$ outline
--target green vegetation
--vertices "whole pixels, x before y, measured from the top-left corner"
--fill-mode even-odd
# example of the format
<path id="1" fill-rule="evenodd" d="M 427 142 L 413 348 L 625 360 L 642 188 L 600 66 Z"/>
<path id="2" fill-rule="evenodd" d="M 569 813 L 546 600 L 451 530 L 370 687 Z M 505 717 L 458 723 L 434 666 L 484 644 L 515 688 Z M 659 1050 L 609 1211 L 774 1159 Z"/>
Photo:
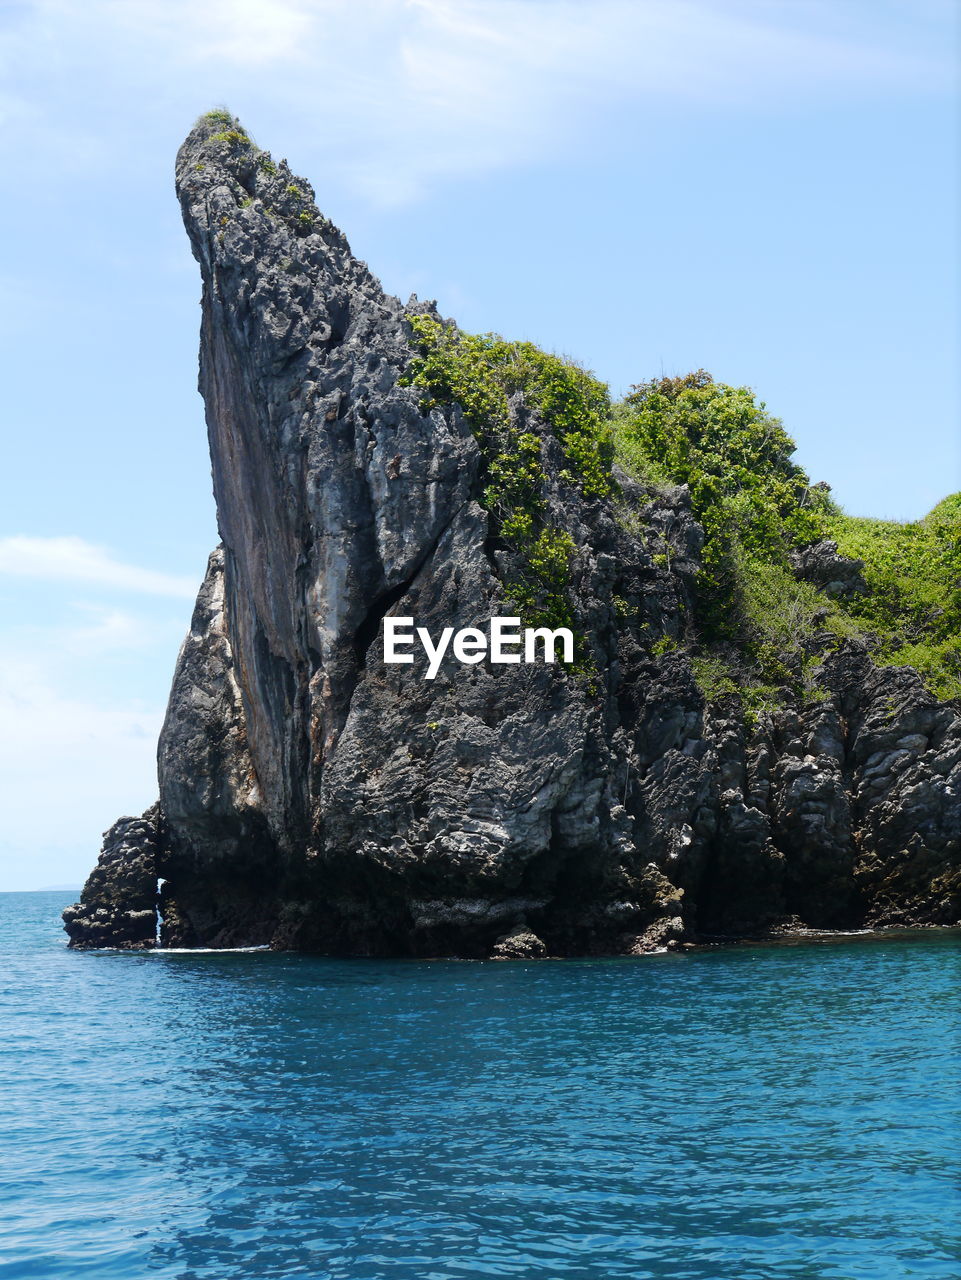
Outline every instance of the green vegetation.
<path id="1" fill-rule="evenodd" d="M 795 445 L 782 426 L 748 390 L 715 383 L 707 372 L 700 370 L 681 378 L 663 378 L 636 386 L 614 414 L 617 460 L 626 471 L 654 486 L 688 484 L 693 512 L 705 531 L 695 630 L 689 637 L 695 678 L 708 701 L 737 692 L 751 720 L 777 704 L 786 685 L 798 697 L 810 692 L 812 662 L 801 647 L 804 638 L 825 625 L 833 610 L 814 586 L 797 581 L 789 568 L 788 551 L 821 537 L 820 519 L 810 500 L 808 478 L 790 461 Z M 671 549 L 666 546 L 654 552 L 654 563 L 668 569 Z"/>
<path id="2" fill-rule="evenodd" d="M 608 389 L 583 368 L 526 342 L 510 342 L 494 334 L 469 335 L 424 314 L 411 320 L 422 354 L 411 366 L 408 380 L 430 392 L 426 404 L 459 402 L 480 441 L 505 444 L 512 430 L 508 399 L 521 391 L 528 408 L 538 411 L 562 446 L 570 466 L 563 475 L 571 484 L 579 484 L 588 498 L 612 494 L 613 439 L 610 424 L 611 409 Z"/>
<path id="3" fill-rule="evenodd" d="M 247 134 L 235 129 L 232 129 L 219 132 L 211 135 L 209 141 L 220 141 L 225 142 L 231 145 L 251 145 L 251 139 Z"/>
<path id="4" fill-rule="evenodd" d="M 868 593 L 848 601 L 845 609 L 863 628 L 879 637 L 881 660 L 915 667 L 939 697 L 961 697 L 961 493 L 944 498 L 923 520 L 905 523 L 850 517 L 835 511 L 824 520 L 828 535 L 836 540 L 840 553 L 863 560 Z"/>
<path id="5" fill-rule="evenodd" d="M 818 660 L 806 646 L 813 634 L 868 637 L 879 661 L 914 665 L 939 697 L 961 695 L 961 495 L 944 500 L 924 521 L 902 524 L 843 516 L 824 485 L 814 485 L 791 460 L 795 443 L 748 389 L 717 384 L 704 370 L 679 378 L 663 378 L 637 386 L 615 412 L 616 460 L 630 473 L 654 486 L 684 483 L 690 487 L 692 507 L 705 532 L 696 627 L 689 637 L 697 680 L 709 699 L 737 691 L 751 719 L 783 701 L 785 690 L 804 701 L 821 696 L 812 676 Z M 788 552 L 826 537 L 836 540 L 841 555 L 863 560 L 868 593 L 835 601 L 792 574 Z"/>
<path id="6" fill-rule="evenodd" d="M 638 384 L 621 404 L 612 407 L 607 389 L 582 367 L 523 342 L 509 342 L 495 334 L 467 335 L 427 314 L 411 319 L 419 350 L 403 382 L 422 388 L 424 411 L 438 404 L 459 403 L 484 453 L 482 502 L 491 515 L 493 537 L 511 555 L 505 590 L 527 625 L 577 626 L 569 582 L 577 546 L 549 511 L 544 460 L 545 437 L 511 399 L 519 394 L 560 446 L 564 462 L 559 478 L 590 499 L 617 498 L 612 463 L 654 488 L 688 484 L 693 512 L 705 531 L 696 612 L 683 643 L 707 699 L 736 694 L 751 721 L 789 700 L 808 702 L 824 697 L 814 677 L 825 648 L 851 635 L 866 638 L 878 661 L 913 665 L 939 697 L 961 697 L 961 494 L 947 499 L 922 521 L 906 524 L 849 517 L 791 460 L 796 446 L 782 425 L 749 390 L 718 383 L 705 371 Z M 833 538 L 843 556 L 863 560 L 868 593 L 835 600 L 793 574 L 789 554 L 823 538 Z M 619 502 L 618 517 L 637 537 L 649 534 L 638 514 Z M 669 570 L 673 548 L 664 540 L 650 547 L 655 564 Z M 680 642 L 663 636 L 652 645 L 654 657 L 669 653 Z M 619 618 L 629 617 L 627 602 L 615 600 Z"/>
<path id="7" fill-rule="evenodd" d="M 425 411 L 438 404 L 459 403 L 483 451 L 486 467 L 483 503 L 493 518 L 493 533 L 514 555 L 516 567 L 504 585 L 508 597 L 514 601 L 526 625 L 573 626 L 575 622 L 569 587 L 571 566 L 576 549 L 570 534 L 552 524 L 547 507 L 541 438 L 511 411 L 511 397 L 522 392 L 527 409 L 538 413 L 562 448 L 565 464 L 560 478 L 592 499 L 613 495 L 611 410 L 608 389 L 583 368 L 522 342 L 509 342 L 494 334 L 469 335 L 424 314 L 410 321 L 421 349 L 403 381 L 426 391 L 422 404 Z"/>
<path id="8" fill-rule="evenodd" d="M 521 553 L 521 568 L 516 578 L 508 582 L 505 589 L 508 598 L 514 602 L 525 626 L 577 627 L 569 592 L 570 572 L 576 546 L 569 533 L 547 526 L 534 537 L 516 540 L 514 545 Z"/>
<path id="9" fill-rule="evenodd" d="M 653 656 L 660 657 L 670 652 L 676 651 L 680 646 L 678 641 L 673 637 L 666 635 L 659 638 L 651 647 L 651 652 Z"/>
<path id="10" fill-rule="evenodd" d="M 740 639 L 744 604 L 741 598 L 743 558 L 785 564 L 788 550 L 818 538 L 821 531 L 818 515 L 805 503 L 810 481 L 790 460 L 795 447 L 779 420 L 770 416 L 749 390 L 716 383 L 701 369 L 685 378 L 664 378 L 635 387 L 618 414 L 618 460 L 630 471 L 656 483 L 686 484 L 690 487 L 692 510 L 706 531 L 700 594 L 702 625 L 713 640 Z"/>
<path id="11" fill-rule="evenodd" d="M 235 145 L 255 145 L 249 135 L 240 127 L 239 123 L 229 110 L 223 107 L 218 107 L 205 113 L 200 119 L 207 122 L 224 126 L 220 131 L 210 135 L 208 142 L 220 141 Z"/>

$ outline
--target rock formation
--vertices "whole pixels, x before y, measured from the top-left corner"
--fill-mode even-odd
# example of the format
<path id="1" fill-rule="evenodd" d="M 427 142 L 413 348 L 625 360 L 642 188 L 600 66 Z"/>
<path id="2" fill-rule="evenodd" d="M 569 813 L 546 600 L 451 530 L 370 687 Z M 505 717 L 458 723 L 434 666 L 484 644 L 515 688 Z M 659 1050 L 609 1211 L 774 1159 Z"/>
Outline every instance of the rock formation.
<path id="1" fill-rule="evenodd" d="M 429 405 L 403 378 L 417 349 L 409 319 L 426 308 L 390 298 L 314 204 L 310 186 L 249 142 L 236 123 L 213 116 L 200 120 L 178 153 L 177 188 L 204 289 L 199 385 L 205 401 L 220 533 L 179 658 L 159 747 L 160 802 L 140 819 L 122 819 L 108 832 L 100 861 L 65 920 L 72 946 L 276 946 L 347 955 L 519 956 L 631 953 L 706 936 L 747 934 L 789 922 L 815 927 L 955 923 L 961 914 L 961 720 L 957 706 L 936 702 L 910 668 L 877 668 L 857 641 L 823 655 L 821 701 L 777 712 L 750 730 L 735 698 L 705 705 L 682 647 L 652 646 L 650 636 L 680 638 L 697 603 L 694 583 L 702 537 L 684 489 L 652 491 L 621 476 L 618 500 L 588 498 L 567 471 L 548 425 L 517 395 L 510 410 L 540 442 L 548 509 L 577 545 L 570 585 L 587 666 L 461 664 L 448 654 L 435 680 L 424 680 L 424 664 L 385 665 L 380 640 L 385 615 L 410 616 L 433 634 L 516 614 L 504 590 L 504 559 L 482 501 L 484 453 L 458 405 Z M 798 561 L 798 570 L 832 591 L 859 590 L 857 571 L 827 544 Z"/>

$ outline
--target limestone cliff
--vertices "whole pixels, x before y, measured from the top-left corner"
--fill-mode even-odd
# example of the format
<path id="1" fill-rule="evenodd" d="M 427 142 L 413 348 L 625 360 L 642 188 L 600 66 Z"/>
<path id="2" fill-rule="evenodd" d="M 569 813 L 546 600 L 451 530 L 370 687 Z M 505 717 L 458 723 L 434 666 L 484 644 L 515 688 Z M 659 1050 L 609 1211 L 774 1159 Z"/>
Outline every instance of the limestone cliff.
<path id="1" fill-rule="evenodd" d="M 652 491 L 621 477 L 616 498 L 585 496 L 545 418 L 519 394 L 510 403 L 511 418 L 540 443 L 544 508 L 573 541 L 570 594 L 585 659 L 577 665 L 464 666 L 448 655 L 435 681 L 424 680 L 424 664 L 385 665 L 380 641 L 384 615 L 412 616 L 434 634 L 517 612 L 504 587 L 509 558 L 484 504 L 485 452 L 458 404 L 430 404 L 405 377 L 418 348 L 409 320 L 426 309 L 388 296 L 314 204 L 311 188 L 216 114 L 199 121 L 177 156 L 177 191 L 204 285 L 200 369 L 222 546 L 213 553 L 177 667 L 159 747 L 160 806 L 113 826 L 79 903 L 64 914 L 72 946 L 270 945 L 358 955 L 629 953 L 704 935 L 748 933 L 787 921 L 814 926 L 956 922 L 961 914 L 961 718 L 955 705 L 936 702 L 909 668 L 877 668 L 856 641 L 823 655 L 822 702 L 777 712 L 749 730 L 734 699 L 706 706 L 683 650 L 653 646 L 649 637 L 681 637 L 698 605 L 694 581 L 702 539 L 684 488 Z"/>

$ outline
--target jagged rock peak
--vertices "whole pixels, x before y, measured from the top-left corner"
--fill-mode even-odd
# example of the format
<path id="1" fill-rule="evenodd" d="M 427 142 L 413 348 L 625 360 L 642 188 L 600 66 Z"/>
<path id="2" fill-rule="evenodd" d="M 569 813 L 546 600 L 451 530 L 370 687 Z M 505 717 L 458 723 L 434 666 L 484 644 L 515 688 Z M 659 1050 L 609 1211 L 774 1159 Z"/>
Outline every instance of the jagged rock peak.
<path id="1" fill-rule="evenodd" d="M 253 143 L 233 116 L 214 111 L 197 122 L 177 156 L 177 192 L 203 284 L 200 369 L 220 533 L 177 664 L 158 750 L 160 807 L 110 828 L 99 863 L 65 921 L 74 946 L 161 946 L 273 944 L 343 954 L 522 956 L 640 952 L 790 923 L 807 927 L 956 922 L 961 914 L 961 724 L 957 708 L 935 701 L 910 669 L 877 668 L 857 642 L 820 649 L 819 696 L 749 724 L 735 698 L 704 700 L 684 644 L 695 624 L 702 535 L 685 488 L 655 490 L 621 475 L 605 489 L 583 483 L 547 410 L 515 389 L 494 432 L 467 418 L 453 397 L 427 397 L 408 375 L 421 350 L 408 308 L 388 295 L 317 208 L 310 185 Z M 517 614 L 536 574 L 505 535 L 505 512 L 490 495 L 497 433 L 525 449 L 525 476 L 537 481 L 526 513 L 562 548 L 563 601 L 579 640 L 577 664 L 462 662 L 449 648 L 431 680 L 423 653 L 405 666 L 384 661 L 384 619 L 411 617 L 433 637 Z M 860 591 L 857 567 L 826 543 L 799 559 L 794 571 L 827 590 Z"/>

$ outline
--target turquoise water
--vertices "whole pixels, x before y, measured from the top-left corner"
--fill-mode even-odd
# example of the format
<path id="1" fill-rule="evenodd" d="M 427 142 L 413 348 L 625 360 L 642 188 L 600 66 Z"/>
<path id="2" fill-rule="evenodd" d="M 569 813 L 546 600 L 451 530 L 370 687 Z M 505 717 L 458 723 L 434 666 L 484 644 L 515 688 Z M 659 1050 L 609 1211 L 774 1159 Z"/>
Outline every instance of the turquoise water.
<path id="1" fill-rule="evenodd" d="M 961 1025 L 958 936 L 748 948 L 628 961 L 505 963 L 335 961 L 288 955 L 69 953 L 59 930 L 58 912 L 72 894 L 0 894 L 0 1099 L 4 1153 L 0 1194 L 0 1277 L 247 1280 L 297 1276 L 326 1280 L 462 1280 L 473 1277 L 707 1280 L 959 1278 L 958 1223 L 961 1216 Z"/>

